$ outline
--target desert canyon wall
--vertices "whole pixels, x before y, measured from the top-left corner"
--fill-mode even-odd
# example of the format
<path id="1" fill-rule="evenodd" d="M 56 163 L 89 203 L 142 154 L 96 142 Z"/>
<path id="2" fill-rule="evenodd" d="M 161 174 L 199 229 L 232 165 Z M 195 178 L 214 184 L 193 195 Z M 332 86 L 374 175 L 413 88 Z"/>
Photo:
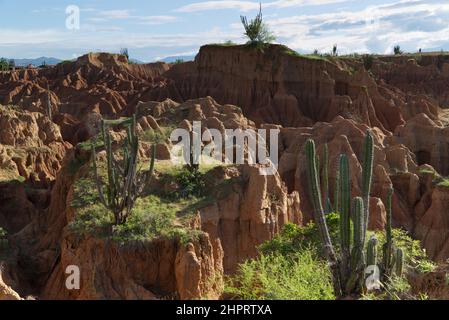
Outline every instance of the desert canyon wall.
<path id="1" fill-rule="evenodd" d="M 417 59 L 397 57 L 375 59 L 373 66 L 368 72 L 360 59 L 315 59 L 298 56 L 282 46 L 273 45 L 262 51 L 236 46 L 229 47 L 214 45 L 203 47 L 194 62 L 171 65 L 160 63 L 141 65 L 128 64 L 122 55 L 92 54 L 47 69 L 18 71 L 0 74 L 0 169 L 0 225 L 10 233 L 11 254 L 0 275 L 0 286 L 24 296 L 31 295 L 44 299 L 151 299 L 177 297 L 188 299 L 219 296 L 224 274 L 233 272 L 239 263 L 257 254 L 257 246 L 276 235 L 286 223 L 304 224 L 312 220 L 304 163 L 304 145 L 308 138 L 315 138 L 319 155 L 328 144 L 331 166 L 335 166 L 339 153 L 349 154 L 353 194 L 360 194 L 361 152 L 364 134 L 368 128 L 373 128 L 375 139 L 375 164 L 370 225 L 371 229 L 382 229 L 385 224 L 385 201 L 390 185 L 396 189 L 393 210 L 394 226 L 405 229 L 422 242 L 431 258 L 441 262 L 449 258 L 449 188 L 439 184 L 434 170 L 443 176 L 449 174 L 448 102 L 449 60 L 438 56 Z M 244 128 L 278 128 L 280 132 L 279 175 L 266 177 L 258 175 L 258 167 L 246 165 L 216 173 L 220 179 L 235 178 L 228 192 L 214 202 L 200 209 L 192 227 L 204 233 L 197 242 L 185 244 L 161 239 L 145 244 L 133 243 L 123 247 L 110 242 L 88 237 L 79 239 L 66 228 L 77 212 L 70 206 L 74 183 L 82 174 L 91 155 L 79 146 L 98 133 L 100 115 L 110 120 L 127 116 L 138 111 L 140 130 L 169 124 L 188 128 L 193 121 L 201 121 L 205 129 Z M 83 291 L 74 294 L 64 291 L 64 269 L 74 261 L 91 272 L 83 281 Z M 167 158 L 167 145 L 159 145 L 158 158 Z M 46 116 L 48 95 L 52 106 L 52 119 Z M 330 170 L 331 196 L 335 171 Z"/>

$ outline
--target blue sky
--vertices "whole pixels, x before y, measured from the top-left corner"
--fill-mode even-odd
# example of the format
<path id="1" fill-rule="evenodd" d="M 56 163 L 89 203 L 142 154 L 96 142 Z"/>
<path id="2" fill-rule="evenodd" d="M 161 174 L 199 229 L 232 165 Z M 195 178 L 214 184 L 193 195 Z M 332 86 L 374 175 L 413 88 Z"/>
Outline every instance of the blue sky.
<path id="1" fill-rule="evenodd" d="M 0 0 L 2 16 L 0 20 L 0 56 L 15 58 L 35 58 L 41 56 L 51 56 L 63 59 L 70 59 L 91 51 L 117 52 L 123 47 L 128 47 L 132 57 L 144 61 L 152 61 L 169 56 L 194 55 L 201 45 L 226 41 L 245 42 L 239 16 L 243 14 L 252 17 L 258 12 L 258 1 L 221 0 L 217 1 L 177 0 L 164 1 L 112 0 L 84 0 L 80 1 L 50 0 L 31 1 L 17 0 Z M 406 51 L 427 50 L 449 50 L 449 1 L 419 0 L 264 0 L 263 4 L 265 19 L 277 37 L 277 41 L 301 52 L 311 52 L 316 49 L 322 52 L 330 51 L 333 44 L 337 44 L 341 53 L 360 52 L 389 53 L 397 43 Z M 70 30 L 66 28 L 66 7 L 73 4 L 80 8 L 80 30 Z"/>

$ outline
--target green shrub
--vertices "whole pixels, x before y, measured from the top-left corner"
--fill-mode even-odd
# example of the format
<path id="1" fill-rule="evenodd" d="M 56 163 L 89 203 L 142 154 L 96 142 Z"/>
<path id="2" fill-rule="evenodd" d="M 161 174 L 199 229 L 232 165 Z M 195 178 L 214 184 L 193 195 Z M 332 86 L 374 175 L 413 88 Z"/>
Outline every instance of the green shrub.
<path id="1" fill-rule="evenodd" d="M 93 180 L 88 178 L 83 178 L 76 181 L 74 185 L 74 190 L 73 197 L 71 203 L 71 207 L 76 208 L 81 208 L 97 204 L 99 201 L 99 197 L 96 191 L 96 186 Z"/>
<path id="2" fill-rule="evenodd" d="M 403 51 L 402 51 L 400 46 L 399 45 L 395 45 L 393 51 L 394 51 L 394 55 L 402 55 L 403 53 Z"/>
<path id="3" fill-rule="evenodd" d="M 85 235 L 90 236 L 94 235 L 101 237 L 105 237 L 108 235 L 108 231 L 113 223 L 113 217 L 111 213 L 102 205 L 98 203 L 93 204 L 76 210 L 76 216 L 74 220 L 68 225 L 68 229 L 72 232 L 77 234 L 81 236 Z"/>
<path id="4" fill-rule="evenodd" d="M 287 254 L 292 254 L 297 251 L 309 247 L 314 248 L 319 254 L 322 247 L 318 233 L 318 228 L 313 222 L 301 228 L 293 224 L 287 224 L 281 234 L 277 236 L 272 240 L 260 246 L 260 251 L 265 254 L 272 254 L 276 253 Z M 395 245 L 404 250 L 405 261 L 405 265 L 421 273 L 432 271 L 436 266 L 429 260 L 425 252 L 421 247 L 420 241 L 412 239 L 405 230 L 393 229 L 392 234 Z M 340 252 L 339 243 L 339 214 L 329 214 L 326 217 L 330 235 L 333 242 L 336 243 L 336 251 Z M 378 247 L 382 248 L 386 241 L 385 232 L 381 231 L 370 231 L 367 237 L 370 238 L 373 234 L 378 240 Z"/>
<path id="5" fill-rule="evenodd" d="M 442 182 L 441 180 L 437 185 L 437 186 L 442 187 L 444 187 L 449 188 L 449 179 L 445 178 L 442 178 Z"/>
<path id="6" fill-rule="evenodd" d="M 120 51 L 120 55 L 121 55 L 125 56 L 128 61 L 129 61 L 129 53 L 128 48 L 122 48 Z"/>
<path id="7" fill-rule="evenodd" d="M 257 16 L 253 19 L 248 22 L 247 17 L 245 16 L 241 16 L 241 20 L 245 30 L 245 34 L 249 39 L 249 44 L 258 46 L 262 46 L 265 44 L 273 42 L 275 39 L 274 35 L 271 32 L 266 24 L 263 20 L 262 9 L 262 5 L 260 5 L 260 10 Z"/>
<path id="8" fill-rule="evenodd" d="M 166 126 L 168 127 L 161 127 L 160 130 L 155 130 L 151 129 L 147 130 L 143 133 L 141 137 L 142 141 L 151 143 L 156 144 L 160 144 L 167 143 L 169 139 L 171 134 L 176 128 L 171 126 Z M 167 111 L 169 113 L 174 113 L 178 110 L 176 108 L 172 108 Z"/>
<path id="9" fill-rule="evenodd" d="M 174 201 L 166 199 L 153 195 L 138 199 L 130 217 L 123 225 L 113 226 L 114 218 L 111 212 L 99 203 L 95 196 L 89 196 L 89 189 L 92 189 L 91 181 L 82 178 L 75 187 L 75 196 L 72 202 L 72 207 L 76 208 L 76 217 L 69 225 L 69 230 L 80 235 L 87 235 L 105 237 L 109 237 L 113 240 L 122 243 L 130 241 L 147 241 L 159 237 L 164 237 L 177 238 L 184 242 L 187 242 L 194 238 L 197 232 L 183 228 L 177 221 L 179 216 L 187 216 L 192 212 L 191 208 L 195 208 L 195 204 L 202 200 L 194 197 L 187 199 Z M 83 188 L 79 187 L 84 184 Z"/>
<path id="10" fill-rule="evenodd" d="M 311 249 L 320 258 L 316 261 L 324 260 L 324 255 L 317 227 L 313 222 L 304 227 L 299 227 L 293 224 L 287 224 L 282 232 L 272 240 L 263 244 L 259 248 L 260 253 L 265 256 L 276 255 L 282 255 L 288 257 L 294 256 L 298 252 Z M 399 229 L 392 229 L 392 235 L 395 245 L 399 248 L 403 249 L 405 259 L 404 263 L 406 270 L 410 268 L 421 273 L 425 273 L 433 271 L 436 267 L 434 263 L 429 260 L 424 250 L 421 248 L 420 241 L 412 239 L 407 232 Z M 405 274 L 402 278 L 393 277 L 390 282 L 384 283 L 385 292 L 380 294 L 376 293 L 365 295 L 361 299 L 394 299 L 400 297 L 404 299 L 416 299 L 416 297 L 410 295 L 405 288 L 409 288 Z M 339 239 L 339 215 L 333 213 L 326 216 L 326 220 L 332 242 L 336 244 L 335 249 L 338 254 L 340 252 Z M 378 248 L 382 248 L 386 241 L 385 232 L 381 231 L 370 231 L 367 237 L 370 238 L 373 234 L 378 240 Z"/>
<path id="11" fill-rule="evenodd" d="M 0 61 L 0 71 L 8 71 L 9 69 L 9 63 L 7 59 L 3 58 L 1 58 Z"/>
<path id="12" fill-rule="evenodd" d="M 4 238 L 3 239 L 7 237 L 7 233 L 4 229 L 0 227 L 0 239 Z"/>
<path id="13" fill-rule="evenodd" d="M 231 40 L 228 40 L 226 41 L 221 45 L 228 46 L 234 46 L 239 45 Z"/>
<path id="14" fill-rule="evenodd" d="M 363 294 L 360 299 L 363 300 L 420 300 L 421 298 L 414 296 L 410 294 L 411 287 L 407 280 L 403 277 L 393 276 L 383 287 L 384 292 L 372 292 Z"/>
<path id="15" fill-rule="evenodd" d="M 312 248 L 321 254 L 322 247 L 317 225 L 313 223 L 310 223 L 302 228 L 294 224 L 287 224 L 282 232 L 272 240 L 261 245 L 258 249 L 264 254 L 275 254 L 279 253 L 285 255 L 292 254 L 303 249 Z M 334 213 L 333 213 L 326 216 L 327 223 L 329 228 L 329 231 L 332 241 L 337 244 L 336 249 L 339 250 L 338 246 L 339 242 L 339 215 Z"/>
<path id="16" fill-rule="evenodd" d="M 370 71 L 372 69 L 374 61 L 374 56 L 369 54 L 366 54 L 362 56 L 362 58 L 363 64 L 366 71 Z"/>
<path id="17" fill-rule="evenodd" d="M 199 170 L 190 170 L 187 168 L 182 168 L 179 172 L 175 173 L 174 179 L 179 185 L 179 190 L 173 193 L 172 197 L 179 198 L 198 197 L 202 197 L 206 192 L 206 187 L 205 174 Z"/>
<path id="18" fill-rule="evenodd" d="M 317 260 L 312 249 L 304 249 L 292 255 L 284 255 L 280 254 L 274 255 L 262 255 L 257 259 L 248 261 L 241 265 L 236 275 L 232 278 L 228 279 L 225 292 L 239 299 L 250 300 L 331 300 L 335 299 L 332 286 L 331 277 L 326 263 L 322 261 Z"/>
<path id="19" fill-rule="evenodd" d="M 426 252 L 421 248 L 421 244 L 419 240 L 415 240 L 410 237 L 406 231 L 399 229 L 393 229 L 392 232 L 393 239 L 396 247 L 403 249 L 404 253 L 404 265 L 409 268 L 412 268 L 421 273 L 430 272 L 434 270 L 435 266 L 432 261 L 428 259 Z M 379 249 L 384 245 L 386 240 L 384 232 L 369 232 L 375 235 L 379 242 L 378 243 Z"/>

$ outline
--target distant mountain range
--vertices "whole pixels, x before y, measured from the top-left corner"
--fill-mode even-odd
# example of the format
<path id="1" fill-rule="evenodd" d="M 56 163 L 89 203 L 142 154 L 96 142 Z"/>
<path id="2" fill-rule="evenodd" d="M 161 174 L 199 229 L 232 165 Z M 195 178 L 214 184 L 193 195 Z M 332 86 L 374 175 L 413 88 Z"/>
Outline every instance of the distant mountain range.
<path id="1" fill-rule="evenodd" d="M 63 61 L 63 60 L 57 58 L 49 57 L 40 57 L 33 59 L 14 59 L 16 66 L 27 66 L 29 65 L 40 66 L 44 64 L 49 65 L 55 65 Z M 170 56 L 160 60 L 159 61 L 167 63 L 173 63 L 177 61 L 181 60 L 185 62 L 194 60 L 196 56 L 190 55 L 183 56 Z M 145 62 L 135 59 L 130 59 L 133 63 L 142 64 Z M 8 61 L 11 59 L 7 59 Z"/>
<path id="2" fill-rule="evenodd" d="M 177 61 L 181 61 L 181 60 L 185 62 L 192 61 L 195 59 L 195 56 L 191 56 L 192 55 L 188 56 L 173 56 L 167 57 L 159 61 L 167 63 L 173 63 Z"/>
<path id="3" fill-rule="evenodd" d="M 49 65 L 55 65 L 61 62 L 62 60 L 56 58 L 48 57 L 38 57 L 40 58 L 32 59 L 13 59 L 15 62 L 16 66 L 26 66 L 31 64 L 35 66 L 40 66 L 44 64 Z"/>

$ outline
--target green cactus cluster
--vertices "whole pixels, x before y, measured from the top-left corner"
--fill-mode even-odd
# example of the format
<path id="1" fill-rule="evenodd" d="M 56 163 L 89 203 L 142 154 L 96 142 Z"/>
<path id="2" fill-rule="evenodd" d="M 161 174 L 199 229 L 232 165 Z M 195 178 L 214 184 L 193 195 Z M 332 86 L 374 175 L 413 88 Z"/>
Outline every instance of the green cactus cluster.
<path id="1" fill-rule="evenodd" d="M 382 266 L 383 275 L 386 281 L 390 277 L 395 273 L 397 276 L 401 276 L 403 272 L 403 266 L 404 256 L 402 248 L 396 248 L 394 242 L 392 232 L 392 200 L 394 193 L 394 188 L 389 188 L 386 204 L 387 219 L 386 220 L 386 241 L 383 247 L 383 253 Z"/>
<path id="2" fill-rule="evenodd" d="M 337 255 L 331 240 L 326 222 L 320 183 L 318 161 L 314 140 L 308 140 L 306 144 L 307 172 L 313 209 L 314 219 L 318 227 L 325 254 L 330 265 L 336 294 L 342 296 L 359 293 L 363 290 L 366 266 L 378 265 L 377 250 L 378 241 L 374 236 L 366 243 L 369 215 L 369 205 L 374 163 L 374 140 L 372 132 L 369 130 L 366 135 L 363 148 L 362 196 L 351 200 L 350 173 L 348 156 L 343 153 L 340 157 L 336 177 L 334 195 L 334 207 L 340 215 L 340 251 Z M 384 256 L 380 268 L 387 277 L 391 275 L 391 271 L 394 266 L 396 274 L 401 275 L 403 267 L 403 251 L 399 249 L 393 249 L 393 244 L 391 228 L 391 208 L 392 192 L 390 192 L 387 204 L 389 202 L 387 230 L 387 242 L 384 247 Z M 325 195 L 324 201 L 328 202 L 328 178 L 323 176 Z M 324 151 L 325 167 L 328 167 L 328 149 L 326 144 Z M 322 172 L 327 175 L 327 169 Z"/>
<path id="3" fill-rule="evenodd" d="M 145 186 L 149 184 L 154 171 L 155 160 L 156 156 L 156 148 L 153 143 L 151 162 L 149 171 L 138 171 L 137 167 L 138 163 L 139 139 L 136 132 L 136 116 L 118 123 L 126 128 L 127 136 L 119 151 L 115 153 L 113 149 L 111 136 L 108 128 L 113 125 L 117 125 L 117 121 L 110 121 L 102 120 L 101 125 L 101 132 L 106 152 L 107 162 L 107 182 L 104 187 L 100 178 L 96 158 L 96 152 L 95 143 L 92 143 L 92 160 L 97 188 L 100 200 L 103 205 L 114 214 L 115 221 L 115 225 L 120 225 L 125 223 L 129 217 L 136 201 L 142 194 Z M 106 189 L 105 193 L 102 189 Z"/>

